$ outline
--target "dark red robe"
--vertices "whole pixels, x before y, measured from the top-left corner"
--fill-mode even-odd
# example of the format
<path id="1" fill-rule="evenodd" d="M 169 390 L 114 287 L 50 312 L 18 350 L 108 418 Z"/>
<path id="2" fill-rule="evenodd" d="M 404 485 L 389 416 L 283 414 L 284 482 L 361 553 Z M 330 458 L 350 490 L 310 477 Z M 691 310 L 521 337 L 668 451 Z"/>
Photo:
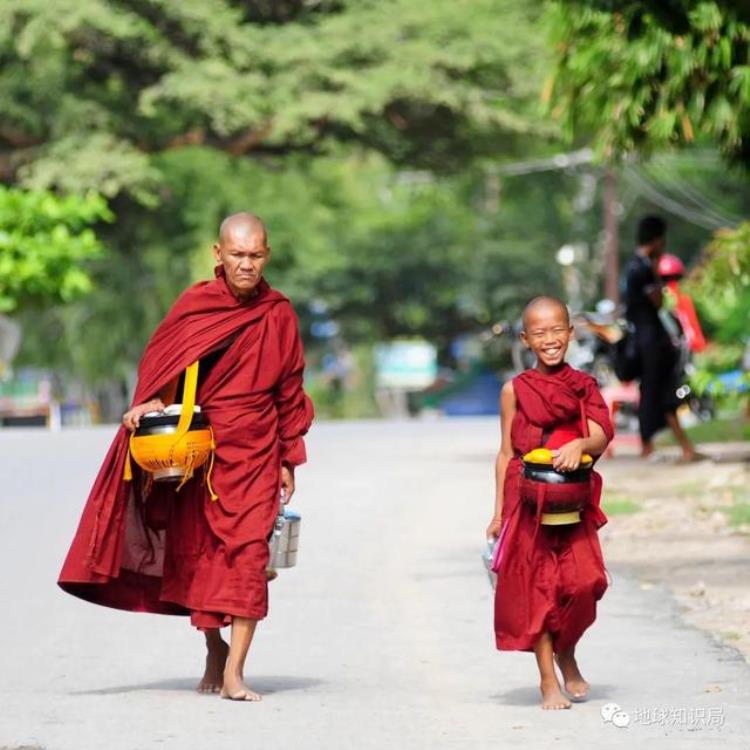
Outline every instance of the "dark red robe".
<path id="1" fill-rule="evenodd" d="M 597 530 L 608 520 L 599 507 L 601 493 L 601 477 L 594 471 L 592 504 L 585 506 L 580 523 L 564 526 L 538 526 L 536 518 L 536 510 L 521 501 L 519 484 L 523 469 L 521 458 L 526 452 L 544 445 L 554 449 L 582 435 L 581 403 L 587 418 L 601 425 L 608 440 L 612 439 L 613 431 L 607 408 L 592 377 L 565 365 L 552 375 L 544 375 L 536 370 L 525 371 L 512 380 L 517 404 L 511 430 L 511 439 L 514 455 L 508 466 L 504 487 L 503 518 L 505 530 L 495 598 L 495 628 L 497 649 L 530 651 L 543 632 L 550 631 L 555 652 L 572 647 L 595 619 L 597 602 L 606 591 L 607 581 Z"/>
<path id="2" fill-rule="evenodd" d="M 91 491 L 76 534 L 60 574 L 59 585 L 69 593 L 95 603 L 128 610 L 190 615 L 195 626 L 208 629 L 228 623 L 233 615 L 260 619 L 267 614 L 268 540 L 279 505 L 281 463 L 295 466 L 306 461 L 303 437 L 312 422 L 313 409 L 302 388 L 304 358 L 296 317 L 289 301 L 262 281 L 254 298 L 242 303 L 233 296 L 219 266 L 214 280 L 193 285 L 177 301 L 151 338 L 140 365 L 133 405 L 148 401 L 174 382 L 190 363 L 231 342 L 198 387 L 197 399 L 213 428 L 217 447 L 211 482 L 219 500 L 211 501 L 201 470 L 177 493 L 174 485 L 158 484 L 144 494 L 143 473 L 134 465 L 133 482 L 123 480 L 129 433 L 123 426 L 118 430 Z"/>

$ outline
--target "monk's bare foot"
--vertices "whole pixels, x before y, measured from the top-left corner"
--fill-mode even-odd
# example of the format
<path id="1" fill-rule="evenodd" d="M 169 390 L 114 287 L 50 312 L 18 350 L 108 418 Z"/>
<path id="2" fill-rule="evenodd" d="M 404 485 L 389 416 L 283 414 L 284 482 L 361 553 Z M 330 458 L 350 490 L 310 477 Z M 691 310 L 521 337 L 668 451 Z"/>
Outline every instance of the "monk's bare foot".
<path id="1" fill-rule="evenodd" d="M 223 686 L 220 694 L 222 698 L 238 701 L 244 701 L 257 702 L 262 700 L 262 696 L 248 687 L 244 682 L 242 677 L 225 670 L 223 681 Z"/>
<path id="2" fill-rule="evenodd" d="M 576 659 L 573 651 L 563 651 L 556 655 L 556 660 L 563 676 L 565 690 L 574 700 L 581 701 L 587 699 L 590 686 L 583 677 L 578 667 Z"/>
<path id="3" fill-rule="evenodd" d="M 206 665 L 205 672 L 197 688 L 198 692 L 205 693 L 217 693 L 222 689 L 224 669 L 229 649 L 228 644 L 219 636 L 212 638 L 207 638 L 207 648 Z"/>
<path id="4" fill-rule="evenodd" d="M 542 698 L 541 708 L 545 710 L 554 710 L 567 709 L 571 708 L 571 703 L 563 694 L 556 678 L 549 680 L 542 680 L 540 687 Z"/>

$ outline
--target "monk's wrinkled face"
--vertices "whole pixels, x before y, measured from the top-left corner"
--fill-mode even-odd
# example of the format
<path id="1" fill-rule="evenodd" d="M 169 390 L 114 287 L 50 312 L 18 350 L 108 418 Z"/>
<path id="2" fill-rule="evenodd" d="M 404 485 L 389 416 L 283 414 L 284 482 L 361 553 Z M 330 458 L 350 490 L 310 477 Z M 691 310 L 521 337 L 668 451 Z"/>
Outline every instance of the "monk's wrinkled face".
<path id="1" fill-rule="evenodd" d="M 228 285 L 235 295 L 242 299 L 246 299 L 252 296 L 261 280 L 264 269 L 270 257 L 270 249 L 267 244 L 265 232 L 260 230 L 241 227 L 234 229 L 229 229 L 213 247 L 215 259 L 223 266 Z"/>
<path id="2" fill-rule="evenodd" d="M 558 304 L 548 303 L 542 303 L 527 310 L 524 320 L 524 329 L 521 333 L 521 338 L 524 344 L 533 351 L 539 362 L 549 369 L 561 364 L 564 360 L 573 331 L 566 308 Z"/>

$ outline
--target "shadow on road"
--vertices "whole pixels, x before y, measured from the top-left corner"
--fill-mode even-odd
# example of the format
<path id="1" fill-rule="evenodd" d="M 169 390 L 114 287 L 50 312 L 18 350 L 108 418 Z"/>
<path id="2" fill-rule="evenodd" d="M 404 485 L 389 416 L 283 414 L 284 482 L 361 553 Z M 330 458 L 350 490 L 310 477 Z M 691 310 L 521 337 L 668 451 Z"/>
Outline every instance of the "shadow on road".
<path id="1" fill-rule="evenodd" d="M 199 680 L 198 676 L 193 678 L 175 678 L 133 685 L 113 686 L 99 689 L 80 691 L 72 691 L 69 695 L 110 695 L 123 694 L 144 691 L 188 691 L 195 692 Z M 323 680 L 294 676 L 257 676 L 249 679 L 253 688 L 262 694 L 270 694 L 298 690 L 302 690 L 322 684 Z"/>
<path id="2" fill-rule="evenodd" d="M 534 687 L 522 687 L 508 690 L 504 692 L 491 695 L 490 699 L 495 702 L 505 705 L 519 706 L 538 705 L 540 702 L 540 693 L 538 688 Z M 609 698 L 613 689 L 611 685 L 599 685 L 591 685 L 588 700 L 601 700 Z"/>

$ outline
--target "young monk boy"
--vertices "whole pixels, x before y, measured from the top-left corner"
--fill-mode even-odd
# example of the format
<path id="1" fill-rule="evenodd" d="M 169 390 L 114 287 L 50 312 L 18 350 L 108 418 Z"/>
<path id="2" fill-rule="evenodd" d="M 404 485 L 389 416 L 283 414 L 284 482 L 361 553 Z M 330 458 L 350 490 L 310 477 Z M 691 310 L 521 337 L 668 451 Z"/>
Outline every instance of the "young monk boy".
<path id="1" fill-rule="evenodd" d="M 488 537 L 499 537 L 503 528 L 495 603 L 496 646 L 501 650 L 534 651 L 538 665 L 543 709 L 570 709 L 570 699 L 585 700 L 589 687 L 579 669 L 575 654 L 576 643 L 595 619 L 596 603 L 606 591 L 607 581 L 597 531 L 607 520 L 600 508 L 601 478 L 594 471 L 590 501 L 584 506 L 579 523 L 555 526 L 541 525 L 537 508 L 521 499 L 522 455 L 541 446 L 552 450 L 554 468 L 565 473 L 579 469 L 584 453 L 598 458 L 614 435 L 607 409 L 593 377 L 569 367 L 564 360 L 573 331 L 566 306 L 559 299 L 539 296 L 528 304 L 523 314 L 522 342 L 536 354 L 537 365 L 504 384 L 501 395 L 502 444 L 496 461 L 496 511 L 487 530 Z M 563 685 L 558 681 L 555 662 L 562 675 Z"/>

